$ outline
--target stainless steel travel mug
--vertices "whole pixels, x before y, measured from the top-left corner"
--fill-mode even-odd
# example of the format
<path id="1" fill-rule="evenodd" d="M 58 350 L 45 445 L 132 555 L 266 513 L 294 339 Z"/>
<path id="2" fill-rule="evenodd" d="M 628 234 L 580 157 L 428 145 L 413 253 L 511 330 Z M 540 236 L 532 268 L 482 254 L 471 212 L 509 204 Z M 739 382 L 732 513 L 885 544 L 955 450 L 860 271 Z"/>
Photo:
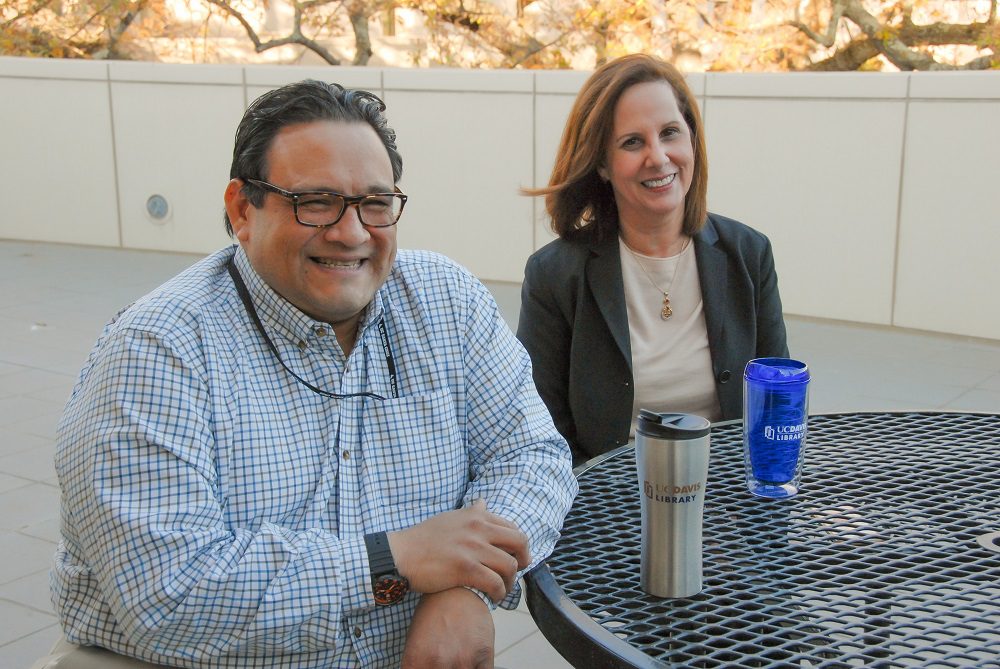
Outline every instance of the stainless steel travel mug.
<path id="1" fill-rule="evenodd" d="M 702 590 L 702 521 L 710 451 L 710 422 L 705 418 L 691 414 L 661 413 L 641 409 L 638 420 L 636 439 L 636 459 L 641 502 L 641 558 L 640 585 L 645 592 L 658 597 L 690 597 Z"/>

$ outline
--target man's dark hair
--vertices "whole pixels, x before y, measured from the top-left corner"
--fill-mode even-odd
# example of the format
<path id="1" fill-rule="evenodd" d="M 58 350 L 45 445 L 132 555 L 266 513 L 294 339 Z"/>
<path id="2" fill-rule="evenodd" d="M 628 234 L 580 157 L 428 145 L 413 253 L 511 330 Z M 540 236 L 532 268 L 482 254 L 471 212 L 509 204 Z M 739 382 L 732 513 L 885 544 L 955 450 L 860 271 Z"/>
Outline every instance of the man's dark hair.
<path id="1" fill-rule="evenodd" d="M 402 160 L 397 148 L 395 131 L 388 126 L 384 115 L 385 105 L 379 97 L 367 91 L 346 89 L 338 84 L 330 84 L 314 80 L 303 80 L 266 93 L 255 100 L 247 109 L 237 129 L 230 173 L 230 178 L 267 180 L 268 170 L 266 155 L 275 136 L 286 126 L 317 121 L 366 122 L 375 130 L 386 149 L 391 163 L 394 184 L 398 183 L 402 173 Z M 255 207 L 263 206 L 265 190 L 245 182 L 242 191 Z M 226 231 L 232 237 L 233 231 L 229 216 L 224 214 Z"/>

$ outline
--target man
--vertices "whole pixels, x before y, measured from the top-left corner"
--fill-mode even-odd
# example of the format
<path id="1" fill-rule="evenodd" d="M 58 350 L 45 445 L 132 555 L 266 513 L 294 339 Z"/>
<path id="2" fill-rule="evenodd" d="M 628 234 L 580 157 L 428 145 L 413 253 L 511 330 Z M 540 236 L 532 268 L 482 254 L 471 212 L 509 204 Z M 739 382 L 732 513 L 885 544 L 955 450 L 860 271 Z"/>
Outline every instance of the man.
<path id="1" fill-rule="evenodd" d="M 225 203 L 227 228 L 239 243 L 204 259 L 125 310 L 105 329 L 83 370 L 60 425 L 56 464 L 62 490 L 63 531 L 52 577 L 53 599 L 68 642 L 172 667 L 492 667 L 492 605 L 517 605 L 517 574 L 549 554 L 576 490 L 568 451 L 534 389 L 528 357 L 507 328 L 487 290 L 467 272 L 436 253 L 396 251 L 396 226 L 407 198 L 397 188 L 402 164 L 380 100 L 371 94 L 308 80 L 267 93 L 249 107 L 239 127 Z"/>

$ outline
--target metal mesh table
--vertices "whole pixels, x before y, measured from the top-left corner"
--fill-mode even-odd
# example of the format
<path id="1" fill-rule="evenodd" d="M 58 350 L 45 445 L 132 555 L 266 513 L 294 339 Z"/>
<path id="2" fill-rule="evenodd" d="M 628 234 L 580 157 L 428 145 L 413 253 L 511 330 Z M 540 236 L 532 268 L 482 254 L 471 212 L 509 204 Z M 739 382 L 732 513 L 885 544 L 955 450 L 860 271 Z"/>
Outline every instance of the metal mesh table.
<path id="1" fill-rule="evenodd" d="M 704 522 L 704 590 L 693 598 L 670 600 L 648 596 L 639 588 L 640 522 L 634 448 L 624 447 L 579 472 L 580 491 L 552 557 L 526 577 L 529 609 L 545 637 L 576 667 L 876 667 L 886 669 L 901 667 L 1000 667 L 1000 479 L 1000 415 L 937 413 L 861 413 L 810 416 L 801 493 L 787 500 L 766 500 L 750 496 L 744 485 L 741 422 L 713 425 Z"/>

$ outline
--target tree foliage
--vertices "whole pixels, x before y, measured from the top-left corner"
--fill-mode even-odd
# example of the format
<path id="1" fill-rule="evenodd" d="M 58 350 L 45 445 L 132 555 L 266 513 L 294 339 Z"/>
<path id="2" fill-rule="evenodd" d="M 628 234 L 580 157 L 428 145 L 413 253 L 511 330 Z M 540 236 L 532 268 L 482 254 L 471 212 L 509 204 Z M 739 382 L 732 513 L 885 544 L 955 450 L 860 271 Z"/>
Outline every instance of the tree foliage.
<path id="1" fill-rule="evenodd" d="M 1000 68 L 998 0 L 296 0 L 4 0 L 0 6 L 0 53 L 48 57 L 209 61 L 246 60 L 267 52 L 284 54 L 276 60 L 310 57 L 334 65 L 396 64 L 502 68 L 589 68 L 623 53 L 646 51 L 674 61 L 685 70 L 755 71 L 892 69 L 921 70 Z"/>
<path id="2" fill-rule="evenodd" d="M 164 23 L 167 19 L 162 0 L 83 0 L 79 2 L 68 2 L 64 0 L 5 0 L 0 16 L 0 52 L 9 55 L 24 55 L 69 58 L 82 58 L 109 59 L 126 58 L 131 55 L 128 45 L 129 29 L 141 14 L 148 25 Z"/>

